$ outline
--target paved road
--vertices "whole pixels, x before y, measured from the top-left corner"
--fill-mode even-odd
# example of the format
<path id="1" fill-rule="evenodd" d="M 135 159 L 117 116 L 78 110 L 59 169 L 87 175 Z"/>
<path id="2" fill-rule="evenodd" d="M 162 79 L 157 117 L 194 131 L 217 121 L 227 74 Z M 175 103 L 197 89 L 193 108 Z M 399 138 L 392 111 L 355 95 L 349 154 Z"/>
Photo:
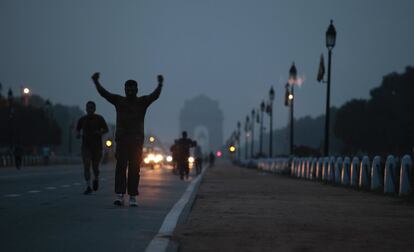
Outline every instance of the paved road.
<path id="1" fill-rule="evenodd" d="M 91 195 L 82 195 L 85 187 L 82 177 L 82 169 L 79 164 L 69 166 L 37 167 L 24 168 L 19 171 L 9 168 L 0 169 L 0 251 L 143 251 L 160 227 L 165 216 L 180 197 L 189 183 L 181 181 L 166 168 L 151 170 L 144 167 L 141 171 L 141 178 L 139 204 L 138 208 L 125 207 L 121 208 L 113 206 L 114 169 L 113 165 L 102 166 L 101 177 L 101 186 L 99 191 Z"/>

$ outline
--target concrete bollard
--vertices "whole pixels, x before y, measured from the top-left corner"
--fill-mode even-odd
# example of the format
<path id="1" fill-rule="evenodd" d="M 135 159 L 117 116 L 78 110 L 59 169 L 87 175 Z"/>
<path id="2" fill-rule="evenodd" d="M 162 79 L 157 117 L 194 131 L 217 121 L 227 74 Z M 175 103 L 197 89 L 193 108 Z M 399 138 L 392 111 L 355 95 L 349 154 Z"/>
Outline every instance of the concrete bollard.
<path id="1" fill-rule="evenodd" d="M 294 170 L 295 166 L 295 158 L 292 158 L 290 162 L 290 175 L 293 176 L 295 175 L 295 168 Z"/>
<path id="2" fill-rule="evenodd" d="M 350 167 L 351 161 L 349 157 L 345 157 L 343 163 L 341 175 L 341 184 L 345 186 L 349 186 L 350 184 Z"/>
<path id="3" fill-rule="evenodd" d="M 297 176 L 299 179 L 302 175 L 302 159 L 304 158 L 299 158 L 299 160 L 296 168 L 297 170 Z"/>
<path id="4" fill-rule="evenodd" d="M 364 156 L 362 160 L 360 165 L 359 182 L 359 186 L 360 188 L 369 189 L 370 187 L 370 180 L 371 182 L 370 175 L 371 175 L 370 168 L 370 160 L 368 156 Z"/>
<path id="5" fill-rule="evenodd" d="M 333 183 L 334 183 L 335 173 L 334 169 L 335 163 L 335 157 L 330 157 L 328 165 L 328 171 L 327 178 L 328 182 Z"/>
<path id="6" fill-rule="evenodd" d="M 306 158 L 302 158 L 301 160 L 300 169 L 300 176 L 301 178 L 305 178 L 305 170 Z"/>
<path id="7" fill-rule="evenodd" d="M 323 158 L 322 173 L 322 181 L 327 181 L 328 177 L 328 169 L 329 161 L 329 157 L 325 157 Z"/>
<path id="8" fill-rule="evenodd" d="M 395 193 L 396 191 L 396 185 L 395 181 L 396 177 L 396 161 L 393 155 L 389 155 L 387 158 L 385 166 L 384 177 L 384 193 Z"/>
<path id="9" fill-rule="evenodd" d="M 356 187 L 358 185 L 358 181 L 359 173 L 360 162 L 358 157 L 354 157 L 352 160 L 350 171 L 350 186 Z"/>
<path id="10" fill-rule="evenodd" d="M 343 164 L 343 160 L 342 157 L 338 157 L 336 160 L 335 164 L 334 175 L 334 184 L 335 184 L 339 185 L 341 182 L 341 173 Z"/>
<path id="11" fill-rule="evenodd" d="M 306 161 L 305 172 L 306 170 L 306 179 L 310 180 L 308 179 L 310 179 L 310 168 L 312 160 L 312 158 L 307 158 Z"/>
<path id="12" fill-rule="evenodd" d="M 310 179 L 313 180 L 315 179 L 315 174 L 317 162 L 317 158 L 313 158 L 311 161 L 310 172 Z"/>
<path id="13" fill-rule="evenodd" d="M 408 155 L 404 155 L 401 161 L 400 174 L 399 194 L 399 196 L 404 196 L 409 195 L 412 191 L 411 185 L 412 167 L 412 160 L 410 156 Z"/>
<path id="14" fill-rule="evenodd" d="M 316 169 L 316 178 L 317 180 L 321 180 L 322 178 L 323 163 L 323 159 L 324 158 L 320 157 L 317 162 Z"/>
<path id="15" fill-rule="evenodd" d="M 383 171 L 381 167 L 381 157 L 379 156 L 375 156 L 373 159 L 371 169 L 371 190 L 374 191 L 378 191 L 382 190 L 383 186 L 383 180 L 384 176 L 383 175 Z"/>

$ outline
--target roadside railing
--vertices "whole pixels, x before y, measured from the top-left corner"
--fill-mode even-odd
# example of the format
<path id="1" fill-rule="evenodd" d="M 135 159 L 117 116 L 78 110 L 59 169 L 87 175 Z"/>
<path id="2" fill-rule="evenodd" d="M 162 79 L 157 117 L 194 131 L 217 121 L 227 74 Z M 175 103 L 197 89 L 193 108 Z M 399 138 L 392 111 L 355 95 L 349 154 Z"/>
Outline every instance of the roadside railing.
<path id="1" fill-rule="evenodd" d="M 372 157 L 372 162 L 368 156 L 349 158 L 351 157 L 321 157 L 317 158 L 313 157 L 277 158 L 241 160 L 236 162 L 241 166 L 278 174 L 287 174 L 295 178 L 324 182 L 322 183 L 355 188 L 358 189 L 386 193 L 384 194 L 397 194 L 400 196 L 405 196 L 410 195 L 413 191 L 414 186 L 413 163 L 410 155 L 406 155 L 401 158 L 397 158 L 392 155 L 390 155 L 384 160 L 379 156 Z"/>

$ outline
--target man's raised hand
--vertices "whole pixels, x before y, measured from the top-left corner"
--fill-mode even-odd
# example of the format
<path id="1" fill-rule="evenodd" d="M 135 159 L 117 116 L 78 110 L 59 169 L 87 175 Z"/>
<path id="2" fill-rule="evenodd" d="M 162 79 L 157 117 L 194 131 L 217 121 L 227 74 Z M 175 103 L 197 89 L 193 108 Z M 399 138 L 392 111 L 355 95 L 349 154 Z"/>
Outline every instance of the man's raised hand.
<path id="1" fill-rule="evenodd" d="M 158 83 L 159 85 L 163 85 L 164 78 L 163 75 L 158 75 L 157 77 Z"/>
<path id="2" fill-rule="evenodd" d="M 97 82 L 98 81 L 100 77 L 100 73 L 99 72 L 95 72 L 92 76 L 93 77 L 91 77 L 94 82 Z"/>

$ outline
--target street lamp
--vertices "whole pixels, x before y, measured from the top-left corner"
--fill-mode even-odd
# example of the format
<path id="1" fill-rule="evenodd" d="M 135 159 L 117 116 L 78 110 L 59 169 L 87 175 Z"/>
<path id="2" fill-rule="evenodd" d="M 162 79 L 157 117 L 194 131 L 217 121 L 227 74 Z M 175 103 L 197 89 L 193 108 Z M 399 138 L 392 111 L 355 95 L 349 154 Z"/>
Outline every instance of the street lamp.
<path id="1" fill-rule="evenodd" d="M 255 122 L 254 124 L 255 118 L 255 109 L 252 109 L 251 114 L 252 121 L 251 122 L 251 137 L 252 135 L 251 140 L 251 157 L 253 160 L 254 156 L 254 134 Z"/>
<path id="2" fill-rule="evenodd" d="M 25 87 L 21 89 L 22 94 L 22 98 L 24 102 L 24 105 L 27 106 L 28 106 L 29 102 L 29 98 L 31 91 L 28 87 Z"/>
<path id="3" fill-rule="evenodd" d="M 263 100 L 260 105 L 260 113 L 261 111 L 260 118 L 261 116 L 260 121 L 260 137 L 259 156 L 262 156 L 263 154 L 263 115 L 265 108 L 265 104 Z"/>
<path id="4" fill-rule="evenodd" d="M 269 157 L 272 158 L 273 156 L 273 102 L 275 97 L 275 93 L 273 87 L 273 85 L 269 91 L 269 98 L 268 111 L 270 118 L 270 124 L 269 143 Z"/>
<path id="5" fill-rule="evenodd" d="M 330 95 L 331 73 L 331 64 L 332 50 L 335 45 L 336 39 L 336 30 L 333 24 L 333 20 L 331 20 L 328 28 L 326 32 L 326 46 L 328 50 L 328 67 L 327 86 L 326 105 L 325 126 L 325 138 L 324 151 L 324 155 L 327 156 L 329 155 L 329 142 L 330 120 Z"/>
<path id="6" fill-rule="evenodd" d="M 294 155 L 294 85 L 296 84 L 297 78 L 297 71 L 294 61 L 289 71 L 289 80 L 287 85 L 287 89 L 289 84 L 291 88 L 288 95 L 290 107 L 290 155 Z"/>
<path id="7" fill-rule="evenodd" d="M 245 157 L 246 161 L 248 157 L 248 140 L 250 124 L 250 120 L 249 116 L 246 116 L 245 125 Z"/>

